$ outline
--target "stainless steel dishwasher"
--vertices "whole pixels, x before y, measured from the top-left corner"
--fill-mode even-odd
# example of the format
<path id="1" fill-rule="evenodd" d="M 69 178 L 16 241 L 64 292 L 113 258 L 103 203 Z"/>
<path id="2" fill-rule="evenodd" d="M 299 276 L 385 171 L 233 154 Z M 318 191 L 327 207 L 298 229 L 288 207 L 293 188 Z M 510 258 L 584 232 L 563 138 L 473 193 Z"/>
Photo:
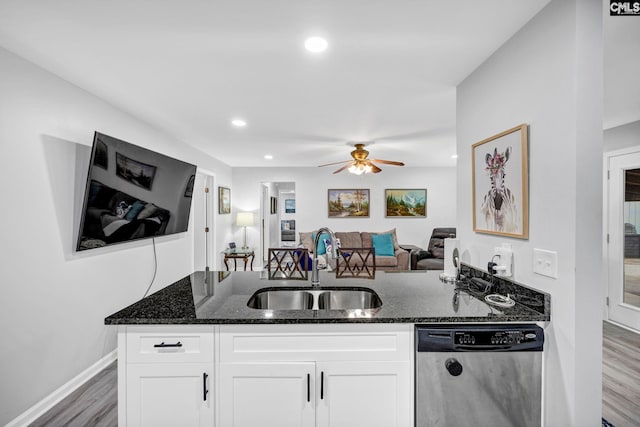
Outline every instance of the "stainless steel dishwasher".
<path id="1" fill-rule="evenodd" d="M 542 355 L 544 336 L 543 329 L 535 325 L 500 325 L 463 324 L 465 325 L 416 326 L 416 427 L 462 427 L 541 426 L 542 410 Z"/>

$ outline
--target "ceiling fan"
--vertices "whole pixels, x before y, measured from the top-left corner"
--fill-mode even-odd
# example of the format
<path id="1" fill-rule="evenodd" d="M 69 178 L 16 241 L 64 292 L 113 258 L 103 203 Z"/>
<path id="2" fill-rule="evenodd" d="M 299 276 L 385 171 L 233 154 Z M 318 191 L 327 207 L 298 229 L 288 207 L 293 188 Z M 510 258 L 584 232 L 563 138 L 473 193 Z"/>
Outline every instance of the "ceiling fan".
<path id="1" fill-rule="evenodd" d="M 379 173 L 382 169 L 373 162 L 397 166 L 404 166 L 404 163 L 396 161 L 377 159 L 368 159 L 367 157 L 370 152 L 364 149 L 365 144 L 357 143 L 354 150 L 350 153 L 354 160 L 350 160 L 319 165 L 321 167 L 345 163 L 347 163 L 332 173 L 335 174 L 347 169 L 351 173 L 358 175 L 365 173 Z"/>

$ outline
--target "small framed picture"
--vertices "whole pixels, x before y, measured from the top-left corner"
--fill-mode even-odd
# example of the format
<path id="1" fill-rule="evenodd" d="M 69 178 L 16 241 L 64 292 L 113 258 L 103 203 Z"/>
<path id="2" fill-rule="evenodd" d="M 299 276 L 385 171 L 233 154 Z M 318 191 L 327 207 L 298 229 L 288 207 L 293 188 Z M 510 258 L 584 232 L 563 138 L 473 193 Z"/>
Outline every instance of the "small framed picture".
<path id="1" fill-rule="evenodd" d="M 229 245 L 229 249 L 235 249 L 236 247 L 236 246 L 235 242 L 230 242 Z"/>
<path id="2" fill-rule="evenodd" d="M 285 213 L 294 213 L 296 212 L 295 205 L 295 199 L 285 199 Z"/>
<path id="3" fill-rule="evenodd" d="M 231 192 L 229 188 L 223 187 L 218 187 L 218 196 L 219 196 L 218 200 L 219 214 L 231 214 Z"/>

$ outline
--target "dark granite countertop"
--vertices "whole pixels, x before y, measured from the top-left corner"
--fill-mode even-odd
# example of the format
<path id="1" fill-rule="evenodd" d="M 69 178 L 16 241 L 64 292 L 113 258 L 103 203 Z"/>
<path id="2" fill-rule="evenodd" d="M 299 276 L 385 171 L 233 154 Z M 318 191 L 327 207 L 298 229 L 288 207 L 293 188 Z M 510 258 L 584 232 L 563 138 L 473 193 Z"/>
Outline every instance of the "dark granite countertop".
<path id="1" fill-rule="evenodd" d="M 417 323 L 488 322 L 533 322 L 550 320 L 550 296 L 521 285 L 497 279 L 491 293 L 511 294 L 516 303 L 512 308 L 503 308 L 485 302 L 483 293 L 467 281 L 455 283 L 442 282 L 439 278 L 440 271 L 392 272 L 376 272 L 376 279 L 337 279 L 333 273 L 320 271 L 321 287 L 345 286 L 354 287 L 368 287 L 378 293 L 384 304 L 377 310 L 261 310 L 249 308 L 247 302 L 253 293 L 264 287 L 297 286 L 310 287 L 310 281 L 288 280 L 268 280 L 266 272 L 209 272 L 205 282 L 205 272 L 200 271 L 190 275 L 106 318 L 104 324 L 113 325 L 142 324 L 236 324 L 259 323 L 267 324 L 282 323 Z M 490 279 L 485 273 L 467 268 L 466 276 Z"/>

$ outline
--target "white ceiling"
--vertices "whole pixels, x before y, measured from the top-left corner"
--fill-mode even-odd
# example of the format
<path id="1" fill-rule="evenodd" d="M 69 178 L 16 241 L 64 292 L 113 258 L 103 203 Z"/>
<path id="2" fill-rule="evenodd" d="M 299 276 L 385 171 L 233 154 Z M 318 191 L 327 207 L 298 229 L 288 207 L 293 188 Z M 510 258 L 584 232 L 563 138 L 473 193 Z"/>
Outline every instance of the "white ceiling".
<path id="1" fill-rule="evenodd" d="M 109 1 L 87 0 L 0 0 L 0 45 L 232 166 L 311 166 L 347 159 L 353 142 L 368 142 L 370 157 L 404 161 L 409 166 L 453 166 L 455 149 L 455 87 L 550 0 L 460 0 L 453 2 L 430 0 L 117 0 Z M 629 88 L 608 84 L 605 107 L 608 123 L 619 124 L 640 118 L 640 91 L 629 97 Z M 631 51 L 638 58 L 640 20 L 624 16 L 605 28 L 637 47 L 625 53 L 605 55 L 606 60 L 628 62 Z M 302 48 L 306 37 L 319 34 L 329 39 L 329 49 L 322 55 L 313 55 Z M 245 129 L 232 128 L 229 121 L 236 116 L 248 120 Z M 636 57 L 633 66 L 624 70 L 636 79 L 640 72 Z M 618 47 L 615 41 L 604 48 Z M 265 153 L 275 157 L 265 161 Z"/>

